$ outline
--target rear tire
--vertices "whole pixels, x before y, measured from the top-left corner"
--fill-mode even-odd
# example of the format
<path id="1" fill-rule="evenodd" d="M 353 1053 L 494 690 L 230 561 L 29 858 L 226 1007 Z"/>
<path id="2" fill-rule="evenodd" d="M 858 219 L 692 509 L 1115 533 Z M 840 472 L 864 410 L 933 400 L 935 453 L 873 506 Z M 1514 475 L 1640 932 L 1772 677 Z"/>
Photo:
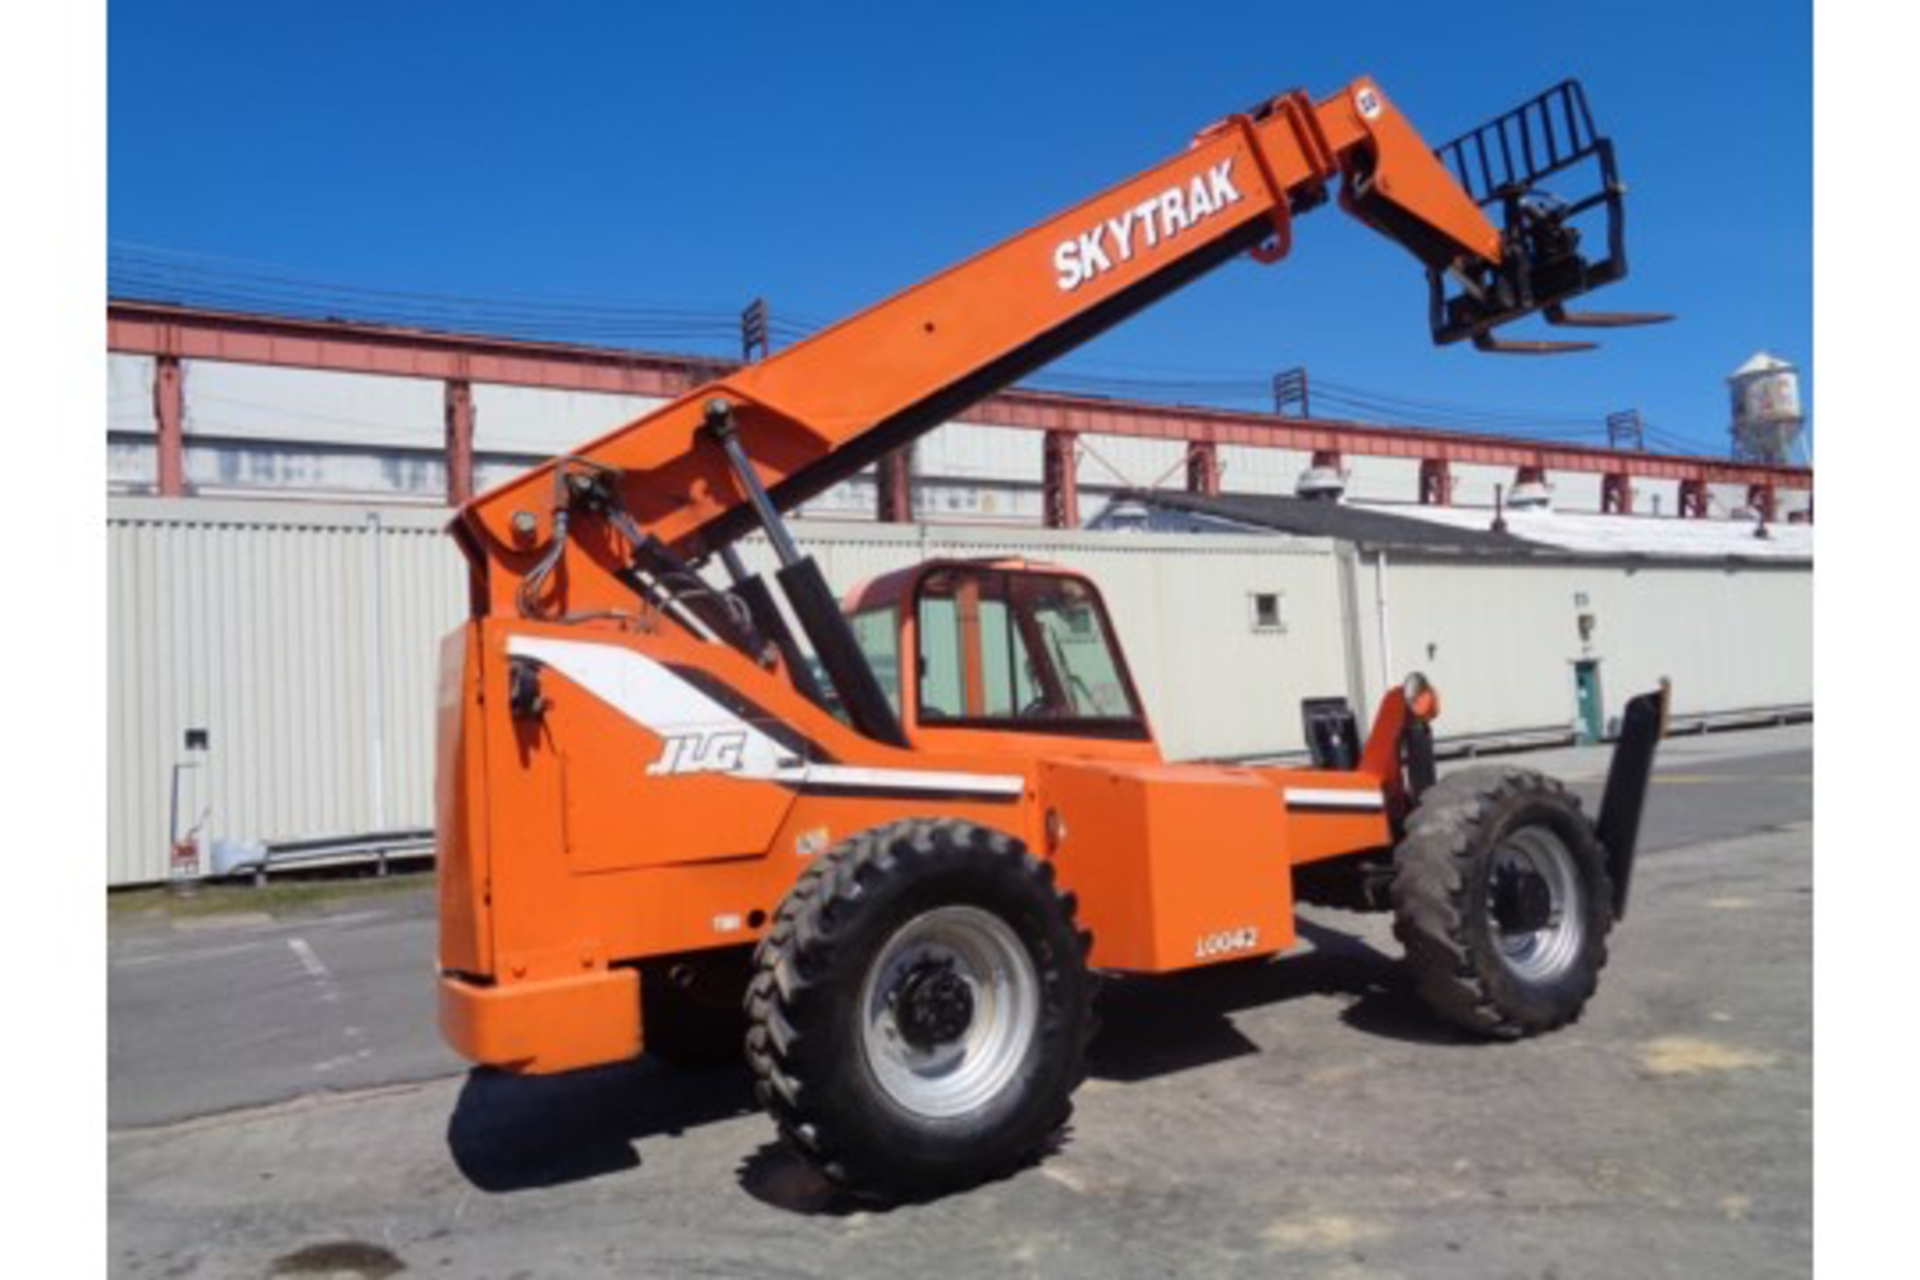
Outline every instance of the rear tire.
<path id="1" fill-rule="evenodd" d="M 913 820 L 884 825 L 849 839 L 817 860 L 792 888 L 759 950 L 747 1000 L 747 1054 L 759 1098 L 791 1145 L 832 1179 L 861 1193 L 908 1199 L 966 1186 L 1009 1171 L 1038 1152 L 1071 1115 L 1070 1095 L 1083 1078 L 1093 1023 L 1084 936 L 1075 931 L 1073 898 L 1055 888 L 1053 869 L 1005 834 L 961 820 Z"/>
<path id="2" fill-rule="evenodd" d="M 1451 774 L 1427 790 L 1408 820 L 1406 835 L 1396 850 L 1391 894 L 1396 930 L 1422 996 L 1441 1018 L 1477 1034 L 1510 1040 L 1548 1031 L 1576 1020 L 1594 992 L 1607 959 L 1606 938 L 1613 921 L 1605 854 L 1591 825 L 1563 785 L 1534 771 L 1511 767 L 1480 767 Z"/>

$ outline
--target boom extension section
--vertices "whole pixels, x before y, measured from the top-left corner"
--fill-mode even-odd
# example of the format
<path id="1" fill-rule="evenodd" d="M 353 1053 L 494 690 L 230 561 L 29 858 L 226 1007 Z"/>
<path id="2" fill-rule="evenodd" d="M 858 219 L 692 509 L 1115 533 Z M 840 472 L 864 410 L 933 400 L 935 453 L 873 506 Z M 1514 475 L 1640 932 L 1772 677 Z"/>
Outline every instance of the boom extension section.
<path id="1" fill-rule="evenodd" d="M 1235 256 L 1275 263 L 1291 249 L 1293 217 L 1325 203 L 1336 178 L 1346 210 L 1410 250 L 1429 268 L 1435 340 L 1470 338 L 1484 350 L 1516 350 L 1491 336 L 1495 328 L 1540 311 L 1551 323 L 1632 324 L 1659 317 L 1568 313 L 1563 302 L 1626 274 L 1611 144 L 1593 133 L 1578 86 L 1569 82 L 1434 153 L 1373 82 L 1363 78 L 1317 103 L 1295 90 L 1210 126 L 1181 154 L 773 357 L 743 368 L 477 498 L 462 511 L 456 532 L 473 566 L 477 610 L 551 618 L 600 617 L 632 610 L 638 578 L 659 595 L 728 544 Z M 702 615 L 721 637 L 748 634 L 792 668 L 792 647 L 763 605 L 739 627 L 705 598 L 667 612 Z M 1552 202 L 1536 185 L 1589 158 L 1600 166 L 1601 191 L 1569 205 Z M 1603 205 L 1609 218 L 1608 256 L 1588 262 L 1568 219 Z M 728 441 L 707 429 L 706 405 L 728 405 Z M 1487 217 L 1494 204 L 1503 210 L 1504 231 Z"/>

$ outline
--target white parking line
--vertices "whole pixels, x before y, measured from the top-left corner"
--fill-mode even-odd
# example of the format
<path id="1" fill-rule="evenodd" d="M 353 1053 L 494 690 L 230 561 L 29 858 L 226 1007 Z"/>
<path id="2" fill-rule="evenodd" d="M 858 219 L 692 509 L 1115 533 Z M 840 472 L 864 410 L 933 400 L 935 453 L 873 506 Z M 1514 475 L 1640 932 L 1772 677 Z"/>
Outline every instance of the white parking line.
<path id="1" fill-rule="evenodd" d="M 324 982 L 330 979 L 330 973 L 303 938 L 295 937 L 287 940 L 288 945 L 310 976 Z"/>
<path id="2" fill-rule="evenodd" d="M 391 912 L 364 910 L 347 912 L 331 913 L 320 918 L 319 922 L 329 928 L 336 928 L 343 925 L 354 924 L 391 917 Z"/>
<path id="3" fill-rule="evenodd" d="M 319 988 L 322 1001 L 331 1003 L 338 999 L 338 991 L 331 978 L 330 972 L 311 947 L 302 937 L 287 938 L 287 944 L 309 976 L 313 979 Z"/>
<path id="4" fill-rule="evenodd" d="M 164 964 L 190 963 L 257 950 L 268 944 L 256 942 L 250 942 L 195 950 L 147 952 L 110 957 L 110 965 L 117 969 L 132 969 Z"/>
<path id="5" fill-rule="evenodd" d="M 370 1059 L 373 1051 L 369 1049 L 362 1049 L 355 1052 L 326 1059 L 313 1065 L 312 1070 L 317 1073 L 325 1073 L 341 1067 L 353 1065 Z"/>

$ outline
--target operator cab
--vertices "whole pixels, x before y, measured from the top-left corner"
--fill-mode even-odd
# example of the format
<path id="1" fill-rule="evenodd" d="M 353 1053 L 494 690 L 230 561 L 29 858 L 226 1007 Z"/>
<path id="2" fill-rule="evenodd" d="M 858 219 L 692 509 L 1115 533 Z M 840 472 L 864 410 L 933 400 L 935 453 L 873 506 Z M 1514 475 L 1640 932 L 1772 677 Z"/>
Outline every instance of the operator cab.
<path id="1" fill-rule="evenodd" d="M 930 747 L 984 746 L 984 734 L 1000 749 L 1023 742 L 1037 750 L 1157 760 L 1151 730 L 1100 594 L 1088 579 L 1061 568 L 1010 558 L 972 561 L 938 560 L 882 576 L 855 589 L 846 604 L 850 623 L 864 654 L 913 743 Z"/>

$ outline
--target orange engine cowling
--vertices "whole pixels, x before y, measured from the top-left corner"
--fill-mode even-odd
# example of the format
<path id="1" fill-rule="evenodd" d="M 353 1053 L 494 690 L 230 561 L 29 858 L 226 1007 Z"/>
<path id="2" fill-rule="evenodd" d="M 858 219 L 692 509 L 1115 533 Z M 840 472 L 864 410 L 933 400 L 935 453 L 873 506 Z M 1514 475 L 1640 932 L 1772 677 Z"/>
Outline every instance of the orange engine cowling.
<path id="1" fill-rule="evenodd" d="M 1274 785 L 1256 773 L 1216 767 L 1098 761 L 1048 762 L 1041 774 L 1042 801 L 1062 883 L 1075 892 L 1095 943 L 1088 961 L 1097 967 L 1138 972 L 1164 972 L 1284 950 L 1294 941 L 1290 865 L 1284 804 Z"/>

